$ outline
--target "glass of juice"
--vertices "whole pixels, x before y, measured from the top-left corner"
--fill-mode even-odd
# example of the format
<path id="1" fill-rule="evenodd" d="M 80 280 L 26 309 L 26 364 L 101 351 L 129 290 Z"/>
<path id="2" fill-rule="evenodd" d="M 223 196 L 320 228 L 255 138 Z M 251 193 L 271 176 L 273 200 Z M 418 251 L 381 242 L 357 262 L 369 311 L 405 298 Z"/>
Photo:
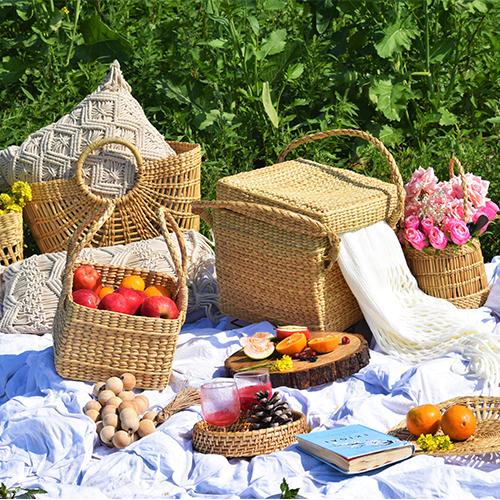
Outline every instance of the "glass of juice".
<path id="1" fill-rule="evenodd" d="M 233 424 L 240 416 L 240 404 L 237 387 L 233 380 L 222 380 L 220 381 L 214 381 L 203 384 L 200 388 L 202 413 L 206 422 L 211 425 L 223 427 Z"/>
<path id="2" fill-rule="evenodd" d="M 268 369 L 255 369 L 257 370 L 248 371 L 234 374 L 234 379 L 237 385 L 241 408 L 242 411 L 249 411 L 256 402 L 257 404 L 256 393 L 262 391 L 268 392 L 270 397 L 272 394 L 272 386 Z"/>

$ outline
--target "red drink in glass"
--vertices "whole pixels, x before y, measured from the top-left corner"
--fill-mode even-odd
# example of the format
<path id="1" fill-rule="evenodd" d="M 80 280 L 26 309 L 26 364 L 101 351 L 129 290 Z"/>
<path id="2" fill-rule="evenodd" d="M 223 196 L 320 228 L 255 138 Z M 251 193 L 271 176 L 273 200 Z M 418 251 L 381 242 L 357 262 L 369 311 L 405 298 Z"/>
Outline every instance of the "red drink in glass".
<path id="1" fill-rule="evenodd" d="M 232 424 L 239 418 L 240 414 L 239 409 L 237 412 L 232 409 L 224 409 L 208 414 L 204 415 L 205 420 L 208 424 L 216 426 L 227 426 Z"/>
<path id="2" fill-rule="evenodd" d="M 251 371 L 236 373 L 234 376 L 235 381 L 238 388 L 238 393 L 240 400 L 241 411 L 249 411 L 256 402 L 257 404 L 256 393 L 260 391 L 266 391 L 271 397 L 272 393 L 272 387 L 268 369 L 260 369 Z"/>
<path id="3" fill-rule="evenodd" d="M 224 427 L 232 424 L 240 417 L 240 406 L 237 388 L 235 382 L 231 380 L 222 380 L 207 383 L 202 385 L 200 389 L 202 413 L 206 422 L 211 425 Z"/>

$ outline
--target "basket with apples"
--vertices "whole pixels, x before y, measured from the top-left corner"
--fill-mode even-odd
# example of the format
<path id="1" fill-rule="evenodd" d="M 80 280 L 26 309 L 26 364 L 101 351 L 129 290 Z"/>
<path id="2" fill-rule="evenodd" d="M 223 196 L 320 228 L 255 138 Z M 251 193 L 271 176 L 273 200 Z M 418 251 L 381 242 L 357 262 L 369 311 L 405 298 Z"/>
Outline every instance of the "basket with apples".
<path id="1" fill-rule="evenodd" d="M 79 253 L 113 212 L 115 204 L 111 202 L 100 216 L 94 216 L 88 229 L 82 225 L 73 236 L 69 245 L 62 290 L 54 322 L 55 369 L 62 377 L 84 381 L 98 381 L 127 372 L 135 375 L 137 387 L 145 389 L 162 389 L 167 385 L 179 332 L 185 320 L 188 299 L 186 281 L 187 258 L 183 235 L 171 214 L 161 207 L 157 213 L 163 237 L 174 262 L 177 277 L 154 271 L 129 268 L 107 264 L 91 264 L 78 262 Z M 171 240 L 167 228 L 167 220 L 179 243 L 180 257 Z"/>

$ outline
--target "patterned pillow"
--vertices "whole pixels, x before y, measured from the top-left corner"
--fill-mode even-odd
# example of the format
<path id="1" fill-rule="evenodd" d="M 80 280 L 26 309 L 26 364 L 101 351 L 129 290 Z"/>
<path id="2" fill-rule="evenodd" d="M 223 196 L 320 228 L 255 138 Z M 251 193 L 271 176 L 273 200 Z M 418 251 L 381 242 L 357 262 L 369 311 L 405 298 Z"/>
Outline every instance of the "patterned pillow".
<path id="1" fill-rule="evenodd" d="M 0 332 L 9 333 L 27 333 L 42 334 L 51 332 L 58 301 L 62 288 L 61 278 L 66 260 L 66 251 L 33 256 L 2 269 L 0 288 L 3 292 L 3 314 L 0 318 Z M 186 231 L 184 235 L 186 240 L 186 247 L 189 260 L 187 281 L 189 290 L 188 311 L 188 322 L 206 316 L 216 324 L 222 316 L 218 309 L 218 292 L 215 275 L 215 260 L 214 253 L 209 241 L 196 231 Z M 174 265 L 162 237 L 158 238 L 110 247 L 83 249 L 80 255 L 81 260 L 98 263 L 107 263 L 122 266 L 150 269 L 173 274 Z"/>
<path id="2" fill-rule="evenodd" d="M 69 113 L 54 123 L 30 135 L 20 147 L 12 146 L 0 152 L 0 185 L 7 183 L 11 184 L 17 180 L 23 180 L 31 183 L 72 177 L 79 156 L 85 147 L 99 138 L 115 136 L 123 137 L 138 147 L 145 160 L 156 160 L 177 154 L 147 119 L 140 105 L 131 94 L 131 88 L 122 75 L 118 61 L 113 61 L 107 76 L 95 92 L 89 95 Z M 89 157 L 84 168 L 86 182 L 94 193 L 109 197 L 123 195 L 135 182 L 135 161 L 130 151 L 122 145 L 109 145 Z"/>

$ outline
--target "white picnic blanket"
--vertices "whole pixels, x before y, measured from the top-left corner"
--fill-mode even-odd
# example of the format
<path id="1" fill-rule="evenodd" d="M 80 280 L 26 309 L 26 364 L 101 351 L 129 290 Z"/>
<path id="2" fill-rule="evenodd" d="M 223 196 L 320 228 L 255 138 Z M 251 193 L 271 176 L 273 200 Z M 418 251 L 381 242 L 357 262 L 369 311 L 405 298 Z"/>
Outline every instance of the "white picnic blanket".
<path id="1" fill-rule="evenodd" d="M 191 428 L 201 417 L 199 405 L 178 413 L 160 427 L 157 432 L 134 443 L 124 450 L 112 450 L 98 445 L 93 423 L 82 412 L 81 408 L 89 399 L 92 384 L 65 380 L 56 375 L 53 364 L 52 337 L 0 333 L 0 480 L 9 486 L 38 487 L 47 490 L 51 497 L 80 498 L 264 498 L 279 494 L 279 486 L 283 478 L 305 498 L 427 498 L 434 497 L 477 498 L 498 498 L 500 494 L 500 454 L 455 458 L 418 456 L 378 471 L 356 476 L 345 476 L 302 452 L 294 445 L 283 451 L 247 460 L 200 454 L 192 451 Z M 368 366 L 352 377 L 307 390 L 298 390 L 285 387 L 278 388 L 293 408 L 305 413 L 312 428 L 319 429 L 351 423 L 359 423 L 384 431 L 401 421 L 411 406 L 467 395 L 481 395 L 485 389 L 481 380 L 466 375 L 466 362 L 456 353 L 413 366 L 394 357 L 380 353 L 375 345 Z M 215 328 L 206 318 L 184 326 L 179 339 L 170 386 L 163 391 L 145 391 L 152 404 L 166 405 L 186 381 L 195 386 L 214 377 L 223 376 L 223 361 L 239 348 L 239 338 L 257 331 L 273 331 L 269 322 L 236 328 L 225 317 Z M 500 330 L 500 320 L 484 308 L 470 313 L 486 324 L 491 332 Z"/>

